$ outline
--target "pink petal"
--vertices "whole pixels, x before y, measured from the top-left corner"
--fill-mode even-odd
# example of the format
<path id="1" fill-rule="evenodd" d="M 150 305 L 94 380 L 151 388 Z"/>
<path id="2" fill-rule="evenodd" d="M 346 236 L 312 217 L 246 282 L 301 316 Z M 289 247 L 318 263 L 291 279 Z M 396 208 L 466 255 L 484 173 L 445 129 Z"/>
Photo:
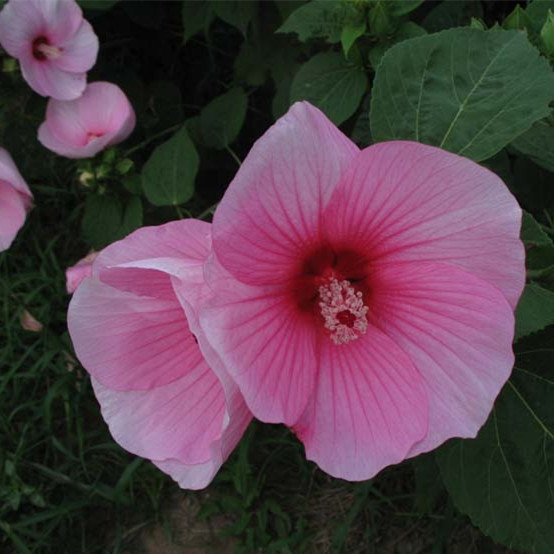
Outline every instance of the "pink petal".
<path id="1" fill-rule="evenodd" d="M 27 331 L 40 333 L 43 329 L 43 324 L 32 315 L 28 310 L 24 309 L 20 315 L 20 323 L 22 328 Z"/>
<path id="2" fill-rule="evenodd" d="M 525 278 L 523 245 L 519 239 L 521 211 L 515 199 L 500 179 L 490 171 L 469 160 L 436 148 L 411 142 L 389 142 L 371 146 L 360 153 L 337 189 L 325 215 L 332 240 L 360 247 L 368 253 L 370 258 L 389 261 L 440 262 L 464 269 L 500 289 L 514 308 L 521 293 Z"/>
<path id="3" fill-rule="evenodd" d="M 303 417 L 294 427 L 305 446 L 307 458 L 315 461 L 324 471 L 336 477 L 351 480 L 363 480 L 371 478 L 386 466 L 397 463 L 404 459 L 413 445 L 426 435 L 428 420 L 428 403 L 421 376 L 405 353 L 386 335 L 374 327 L 370 327 L 365 335 L 347 345 L 335 345 L 329 340 L 322 340 L 321 345 L 320 364 L 315 397 Z"/>
<path id="4" fill-rule="evenodd" d="M 411 456 L 433 449 L 450 437 L 474 437 L 489 415 L 495 399 L 510 374 L 514 358 L 511 345 L 514 333 L 514 318 L 512 309 L 500 291 L 479 278 L 455 267 L 428 263 L 395 263 L 375 265 L 370 281 L 371 297 L 368 302 L 373 323 L 389 336 L 410 358 L 423 377 L 429 401 L 429 430 L 427 436 L 410 451 Z"/>
<path id="5" fill-rule="evenodd" d="M 78 142 L 72 143 L 67 141 L 61 140 L 55 132 L 54 127 L 48 125 L 48 122 L 45 122 L 40 125 L 38 132 L 38 140 L 43 146 L 59 155 L 72 159 L 82 159 L 94 157 L 99 152 L 108 146 L 110 139 L 109 135 L 93 139 L 87 144 L 79 147 Z"/>
<path id="6" fill-rule="evenodd" d="M 27 2 L 23 0 L 10 0 L 0 12 L 0 43 L 5 50 L 12 56 L 17 58 L 30 55 L 33 40 L 42 33 L 45 25 L 43 18 L 34 1 Z"/>
<path id="7" fill-rule="evenodd" d="M 81 98 L 77 102 L 79 119 L 87 130 L 91 133 L 110 136 L 110 144 L 114 144 L 123 140 L 132 132 L 135 124 L 135 115 L 132 107 L 122 90 L 114 84 L 106 82 L 95 82 L 89 84 Z"/>
<path id="8" fill-rule="evenodd" d="M 84 92 L 86 85 L 86 73 L 77 73 L 64 71 L 56 67 L 53 63 L 39 61 L 32 58 L 20 60 L 21 70 L 24 78 L 32 89 L 39 94 L 46 97 L 51 97 L 58 100 L 73 100 L 80 97 Z"/>
<path id="9" fill-rule="evenodd" d="M 16 190 L 10 183 L 0 180 L 0 252 L 8 249 L 11 245 L 17 233 L 24 224 L 26 216 L 26 209 L 23 195 Z"/>
<path id="10" fill-rule="evenodd" d="M 183 311 L 177 299 L 162 299 L 136 295 L 118 290 L 98 281 L 87 279 L 80 284 L 71 301 L 68 314 L 68 325 L 77 356 L 92 376 L 106 386 L 118 390 L 144 390 L 172 382 L 192 371 L 202 362 L 202 356 L 190 331 Z"/>
<path id="11" fill-rule="evenodd" d="M 209 284 L 217 292 L 217 296 L 201 308 L 199 316 L 201 326 L 210 345 L 221 359 L 227 371 L 240 389 L 250 410 L 262 421 L 293 424 L 302 413 L 313 390 L 317 368 L 317 361 L 315 355 L 316 329 L 311 323 L 311 319 L 293 308 L 287 295 L 273 288 L 251 287 L 235 281 L 212 259 L 210 270 L 212 274 Z"/>
<path id="12" fill-rule="evenodd" d="M 235 277 L 245 283 L 262 285 L 282 282 L 294 270 L 306 248 L 319 238 L 323 210 L 342 173 L 355 157 L 359 149 L 333 125 L 316 107 L 304 102 L 293 105 L 287 114 L 276 122 L 254 145 L 228 189 L 214 216 L 214 249 L 222 265 Z"/>
<path id="13" fill-rule="evenodd" d="M 93 380 L 96 396 L 102 408 L 102 414 L 109 426 L 111 433 L 119 444 L 132 453 L 151 459 L 175 458 L 186 463 L 203 463 L 211 458 L 210 446 L 213 441 L 221 439 L 226 411 L 225 396 L 219 380 L 203 360 L 182 378 L 165 385 L 148 390 L 138 391 L 119 391 L 108 388 Z"/>
<path id="14" fill-rule="evenodd" d="M 0 181 L 4 181 L 10 184 L 21 193 L 28 198 L 28 205 L 29 207 L 32 198 L 32 194 L 27 184 L 22 177 L 9 153 L 4 149 L 0 147 Z"/>
<path id="15" fill-rule="evenodd" d="M 66 289 L 69 294 L 73 293 L 84 279 L 92 276 L 92 264 L 94 260 L 99 254 L 96 252 L 91 252 L 73 266 L 69 267 L 66 271 Z"/>
<path id="16" fill-rule="evenodd" d="M 157 461 L 153 462 L 159 469 L 167 474 L 184 489 L 198 490 L 203 489 L 208 486 L 215 476 L 222 464 L 222 461 L 211 460 L 202 464 L 188 465 L 175 460 L 167 459 L 169 460 Z"/>
<path id="17" fill-rule="evenodd" d="M 65 41 L 57 45 L 63 49 L 63 53 L 61 57 L 52 61 L 53 64 L 60 69 L 66 71 L 80 73 L 90 70 L 95 64 L 99 48 L 99 43 L 98 38 L 94 32 L 92 26 L 85 20 L 83 20 L 77 31 Z"/>
<path id="18" fill-rule="evenodd" d="M 30 16 L 33 10 L 33 17 L 39 14 L 42 19 L 44 28 L 42 33 L 54 44 L 59 44 L 65 41 L 76 33 L 82 22 L 82 12 L 75 0 L 15 0 L 17 5 L 22 5 L 18 9 Z"/>

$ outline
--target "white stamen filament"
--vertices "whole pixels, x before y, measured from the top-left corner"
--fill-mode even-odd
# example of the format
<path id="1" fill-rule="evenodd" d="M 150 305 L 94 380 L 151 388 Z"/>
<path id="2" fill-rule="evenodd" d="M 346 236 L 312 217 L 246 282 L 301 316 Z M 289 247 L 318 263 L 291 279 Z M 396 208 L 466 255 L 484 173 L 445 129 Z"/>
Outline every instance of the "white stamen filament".
<path id="1" fill-rule="evenodd" d="M 336 345 L 345 344 L 358 338 L 367 332 L 368 324 L 366 316 L 369 308 L 364 305 L 361 292 L 355 290 L 349 281 L 345 280 L 340 281 L 333 277 L 325 284 L 319 287 L 320 300 L 319 305 L 324 321 L 324 327 L 330 331 L 330 337 Z M 351 321 L 351 326 L 340 321 L 337 316 L 347 311 L 346 315 Z"/>
<path id="2" fill-rule="evenodd" d="M 62 50 L 59 47 L 47 44 L 48 43 L 41 43 L 35 46 L 37 51 L 43 54 L 47 59 L 52 60 L 60 58 L 62 54 Z"/>

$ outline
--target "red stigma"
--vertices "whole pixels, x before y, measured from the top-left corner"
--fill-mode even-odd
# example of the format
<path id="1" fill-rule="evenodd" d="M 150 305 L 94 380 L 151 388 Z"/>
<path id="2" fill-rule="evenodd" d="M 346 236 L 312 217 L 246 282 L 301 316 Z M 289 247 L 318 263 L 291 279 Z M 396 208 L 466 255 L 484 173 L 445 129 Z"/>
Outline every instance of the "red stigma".
<path id="1" fill-rule="evenodd" d="M 336 317 L 339 322 L 340 323 L 347 326 L 347 327 L 351 328 L 353 327 L 357 317 L 348 310 L 344 310 L 336 314 Z"/>
<path id="2" fill-rule="evenodd" d="M 46 37 L 42 36 L 34 40 L 32 47 L 32 51 L 34 58 L 38 60 L 43 61 L 47 59 L 46 55 L 41 51 L 40 46 L 46 44 L 48 46 L 49 42 Z"/>

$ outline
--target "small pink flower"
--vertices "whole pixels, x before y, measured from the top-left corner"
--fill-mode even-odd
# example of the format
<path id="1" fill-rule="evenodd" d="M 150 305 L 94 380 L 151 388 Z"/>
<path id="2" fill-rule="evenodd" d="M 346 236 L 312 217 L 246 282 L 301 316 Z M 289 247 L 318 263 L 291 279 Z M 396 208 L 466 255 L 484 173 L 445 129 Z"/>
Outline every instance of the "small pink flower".
<path id="1" fill-rule="evenodd" d="M 171 475 L 182 487 L 197 489 L 207 485 L 238 442 L 251 418 L 242 397 L 215 357 L 210 368 L 205 361 L 198 346 L 209 349 L 196 320 L 196 310 L 206 293 L 203 271 L 203 264 L 211 249 L 210 224 L 195 220 L 185 220 L 156 227 L 143 228 L 104 249 L 93 262 L 92 277 L 85 278 L 76 291 L 69 306 L 68 325 L 77 356 L 89 373 L 105 419 L 115 440 L 127 450 L 151 460 L 161 469 Z"/>
<path id="2" fill-rule="evenodd" d="M 116 144 L 127 138 L 133 130 L 135 125 L 135 113 L 129 101 L 121 89 L 112 83 L 104 82 L 95 82 L 88 85 L 81 97 L 71 101 L 61 101 L 50 99 L 47 106 L 46 119 L 41 125 L 38 132 L 38 139 L 47 148 L 62 156 L 70 158 L 85 158 L 92 157 L 108 146 Z"/>
<path id="3" fill-rule="evenodd" d="M 98 255 L 98 252 L 91 251 L 87 256 L 80 260 L 73 266 L 69 267 L 66 271 L 66 289 L 69 294 L 73 294 L 81 282 L 86 278 L 92 276 L 92 263 Z"/>
<path id="4" fill-rule="evenodd" d="M 27 212 L 31 208 L 33 196 L 27 185 L 15 165 L 11 157 L 7 151 L 0 147 L 0 252 L 9 248 L 19 230 L 23 225 L 25 221 Z"/>
<path id="5" fill-rule="evenodd" d="M 485 421 L 513 365 L 514 310 L 525 281 L 524 250 L 519 238 L 521 209 L 499 177 L 471 161 L 439 149 L 412 142 L 379 143 L 361 151 L 318 110 L 307 103 L 297 103 L 254 145 L 215 212 L 213 227 L 214 256 L 207 262 L 206 275 L 214 296 L 200 308 L 200 323 L 212 348 L 238 386 L 255 417 L 267 422 L 282 422 L 292 427 L 305 445 L 307 456 L 332 475 L 352 480 L 369 479 L 386 466 L 436 447 L 450 437 L 473 437 Z"/>
<path id="6" fill-rule="evenodd" d="M 86 73 L 95 63 L 99 47 L 98 40 L 91 26 L 83 17 L 81 9 L 74 0 L 10 0 L 0 13 L 0 43 L 9 54 L 19 60 L 23 76 L 31 88 L 43 96 L 49 96 L 61 100 L 71 100 L 80 96 L 86 85 Z"/>

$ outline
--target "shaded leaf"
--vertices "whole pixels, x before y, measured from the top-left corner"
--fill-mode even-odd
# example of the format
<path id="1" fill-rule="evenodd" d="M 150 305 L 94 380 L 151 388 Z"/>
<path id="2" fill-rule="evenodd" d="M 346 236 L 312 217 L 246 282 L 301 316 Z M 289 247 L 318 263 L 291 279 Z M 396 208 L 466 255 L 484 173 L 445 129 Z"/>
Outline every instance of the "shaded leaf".
<path id="1" fill-rule="evenodd" d="M 521 234 L 521 239 L 525 244 L 535 246 L 553 246 L 552 240 L 542 229 L 540 225 L 530 213 L 523 211 Z"/>
<path id="2" fill-rule="evenodd" d="M 212 3 L 204 0 L 184 0 L 182 4 L 182 19 L 184 31 L 183 32 L 183 43 L 185 43 L 196 34 L 202 32 L 206 33 L 215 16 L 213 10 Z"/>
<path id="3" fill-rule="evenodd" d="M 550 325 L 554 324 L 554 293 L 536 284 L 532 283 L 526 286 L 518 304 L 516 311 L 516 325 L 515 338 L 516 340 L 541 330 Z"/>
<path id="4" fill-rule="evenodd" d="M 82 225 L 82 229 L 85 240 L 97 251 L 116 239 L 122 222 L 122 210 L 120 202 L 114 197 L 107 195 L 91 195 L 87 197 Z"/>
<path id="5" fill-rule="evenodd" d="M 142 169 L 142 184 L 144 192 L 149 202 L 156 206 L 175 205 L 185 202 L 191 198 L 194 192 L 194 182 L 198 170 L 199 160 L 195 147 L 189 137 L 186 127 L 183 127 L 167 141 L 156 148 Z"/>
<path id="6" fill-rule="evenodd" d="M 237 29 L 245 36 L 249 25 L 256 13 L 258 5 L 256 0 L 219 0 L 210 2 L 217 16 L 224 21 Z"/>
<path id="7" fill-rule="evenodd" d="M 337 125 L 349 118 L 357 109 L 367 88 L 367 77 L 362 67 L 347 62 L 341 54 L 335 53 L 319 53 L 303 65 L 294 78 L 291 89 L 291 103 L 301 100 L 306 100 L 318 107 Z"/>

